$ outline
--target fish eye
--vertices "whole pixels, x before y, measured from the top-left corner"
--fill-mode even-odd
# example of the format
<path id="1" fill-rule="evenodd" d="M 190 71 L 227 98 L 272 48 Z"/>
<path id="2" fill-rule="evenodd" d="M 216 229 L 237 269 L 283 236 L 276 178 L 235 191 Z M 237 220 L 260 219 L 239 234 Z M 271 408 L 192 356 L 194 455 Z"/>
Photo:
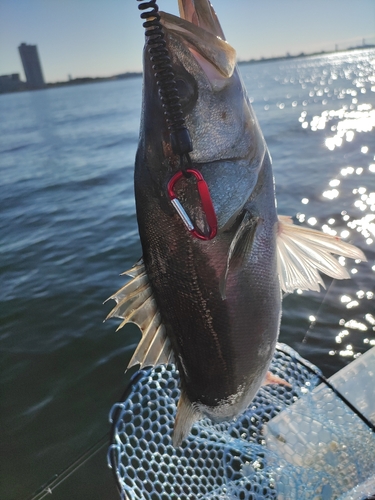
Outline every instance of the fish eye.
<path id="1" fill-rule="evenodd" d="M 185 100 L 189 98 L 190 91 L 188 83 L 184 80 L 180 79 L 177 79 L 176 82 L 176 86 L 181 100 Z"/>
<path id="2" fill-rule="evenodd" d="M 195 104 L 197 99 L 197 91 L 196 86 L 186 79 L 177 78 L 176 81 L 176 86 L 180 99 L 181 105 L 185 112 L 190 111 Z"/>

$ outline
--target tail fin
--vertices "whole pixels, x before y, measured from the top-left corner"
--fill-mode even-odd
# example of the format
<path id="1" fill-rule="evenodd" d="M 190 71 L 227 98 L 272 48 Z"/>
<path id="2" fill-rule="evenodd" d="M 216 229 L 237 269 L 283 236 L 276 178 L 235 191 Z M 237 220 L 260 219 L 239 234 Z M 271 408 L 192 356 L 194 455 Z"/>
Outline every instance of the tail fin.
<path id="1" fill-rule="evenodd" d="M 176 447 L 180 446 L 182 442 L 188 435 L 192 426 L 195 422 L 201 418 L 200 413 L 196 410 L 194 408 L 183 389 L 182 388 L 180 397 L 177 408 L 177 412 L 174 426 L 173 435 L 173 446 Z"/>

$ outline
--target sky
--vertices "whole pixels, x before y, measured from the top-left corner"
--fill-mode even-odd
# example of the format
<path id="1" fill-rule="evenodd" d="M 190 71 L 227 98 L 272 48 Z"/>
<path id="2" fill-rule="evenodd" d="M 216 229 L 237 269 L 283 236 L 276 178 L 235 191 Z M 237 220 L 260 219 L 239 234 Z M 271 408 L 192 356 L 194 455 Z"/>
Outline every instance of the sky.
<path id="1" fill-rule="evenodd" d="M 70 74 L 72 78 L 88 76 L 109 76 L 126 72 L 142 70 L 142 50 L 144 35 L 136 0 L 0 0 L 0 74 L 20 73 L 21 78 L 25 79 L 17 47 L 23 42 L 37 45 L 46 82 L 65 81 Z M 292 54 L 307 53 L 324 50 L 334 50 L 337 43 L 339 49 L 361 44 L 363 38 L 369 43 L 375 43 L 375 0 L 212 0 L 228 42 L 236 49 L 239 60 Z M 178 15 L 177 0 L 157 0 L 160 9 Z"/>

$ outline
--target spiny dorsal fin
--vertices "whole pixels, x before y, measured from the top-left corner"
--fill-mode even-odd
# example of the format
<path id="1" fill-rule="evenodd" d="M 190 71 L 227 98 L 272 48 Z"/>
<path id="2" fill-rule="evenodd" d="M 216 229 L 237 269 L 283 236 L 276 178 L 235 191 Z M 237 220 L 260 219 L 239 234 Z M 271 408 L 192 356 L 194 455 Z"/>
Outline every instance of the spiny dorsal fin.
<path id="1" fill-rule="evenodd" d="M 182 388 L 180 398 L 178 403 L 176 416 L 174 425 L 173 436 L 172 442 L 174 447 L 180 446 L 182 442 L 188 435 L 192 426 L 195 422 L 201 418 L 200 412 L 195 409 L 190 401 L 187 396 L 184 390 Z"/>
<path id="2" fill-rule="evenodd" d="M 140 258 L 133 266 L 131 269 L 120 274 L 123 275 L 127 275 L 131 277 L 134 277 L 140 274 L 145 273 L 145 266 L 144 268 L 143 258 Z"/>
<path id="3" fill-rule="evenodd" d="M 141 329 L 142 337 L 131 359 L 127 368 L 129 368 L 139 363 L 141 367 L 150 366 L 172 362 L 173 356 L 170 342 L 166 335 L 165 328 L 161 321 L 161 317 L 154 299 L 145 268 L 142 259 L 136 263 L 134 267 L 124 273 L 134 278 L 107 300 L 111 299 L 115 300 L 117 304 L 108 315 L 106 319 L 116 317 L 123 319 L 117 330 L 123 327 L 126 323 L 131 322 L 135 324 Z"/>
<path id="4" fill-rule="evenodd" d="M 322 272 L 335 279 L 345 279 L 350 277 L 347 271 L 331 254 L 335 254 L 354 259 L 366 261 L 366 257 L 360 249 L 341 240 L 341 239 L 316 230 L 293 225 L 291 218 L 284 216 L 279 216 L 277 240 L 277 265 L 281 289 L 286 292 L 292 292 L 296 289 L 320 291 L 319 285 L 325 285 L 318 271 Z"/>
<path id="5" fill-rule="evenodd" d="M 228 274 L 230 269 L 241 269 L 248 260 L 248 254 L 251 249 L 259 218 L 254 218 L 246 211 L 240 224 L 234 236 L 228 251 L 227 262 L 225 272 L 220 283 L 220 291 L 223 301 L 226 297 L 226 286 Z"/>

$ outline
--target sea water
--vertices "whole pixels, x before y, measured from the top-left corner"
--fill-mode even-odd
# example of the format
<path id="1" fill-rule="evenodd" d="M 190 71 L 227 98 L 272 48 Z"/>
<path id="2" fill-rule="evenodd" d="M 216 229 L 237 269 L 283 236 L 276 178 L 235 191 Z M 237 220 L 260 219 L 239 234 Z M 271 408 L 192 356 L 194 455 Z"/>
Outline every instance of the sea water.
<path id="1" fill-rule="evenodd" d="M 5 500 L 25 499 L 69 465 L 109 431 L 107 416 L 112 404 L 119 399 L 130 377 L 123 373 L 141 334 L 133 324 L 116 333 L 117 321 L 102 322 L 113 304 L 102 302 L 122 285 L 126 278 L 118 276 L 141 257 L 133 193 L 133 169 L 138 137 L 141 106 L 141 77 L 124 80 L 0 95 L 0 165 L 1 185 L 0 208 L 1 330 L 0 334 L 1 380 L 2 462 L 0 466 L 0 497 Z M 375 344 L 375 50 L 369 49 L 320 56 L 243 65 L 239 67 L 272 156 L 279 214 L 292 216 L 295 221 L 340 237 L 361 247 L 368 258 L 367 264 L 345 259 L 352 280 L 336 281 L 325 279 L 326 291 L 294 293 L 284 298 L 281 339 L 322 369 L 327 377 Z M 75 471 L 52 491 L 55 499 L 117 499 L 114 481 L 106 466 L 106 445 Z"/>

